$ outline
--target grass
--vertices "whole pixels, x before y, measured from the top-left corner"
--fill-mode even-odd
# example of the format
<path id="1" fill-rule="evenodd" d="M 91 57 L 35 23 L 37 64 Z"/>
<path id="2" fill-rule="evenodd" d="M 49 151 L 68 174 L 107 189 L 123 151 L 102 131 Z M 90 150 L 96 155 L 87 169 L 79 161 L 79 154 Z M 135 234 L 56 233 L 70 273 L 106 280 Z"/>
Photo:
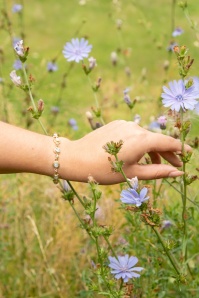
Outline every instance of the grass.
<path id="1" fill-rule="evenodd" d="M 66 84 L 60 100 L 60 86 L 64 73 L 68 71 L 69 64 L 62 55 L 63 45 L 74 36 L 86 36 L 93 45 L 92 55 L 97 59 L 98 66 L 91 75 L 92 83 L 102 76 L 102 86 L 98 96 L 106 122 L 116 119 L 132 120 L 136 113 L 142 116 L 141 125 L 147 126 L 152 116 L 156 117 L 166 112 L 159 103 L 162 85 L 171 80 L 178 78 L 175 56 L 165 51 L 171 39 L 171 1 L 162 0 L 149 2 L 145 0 L 133 1 L 88 0 L 86 5 L 80 6 L 77 1 L 30 0 L 24 3 L 23 29 L 25 33 L 25 44 L 30 47 L 30 55 L 28 61 L 28 70 L 36 79 L 33 89 L 36 99 L 42 98 L 46 104 L 43 120 L 49 132 L 59 131 L 61 135 L 74 139 L 81 137 L 90 130 L 85 114 L 95 104 L 92 92 L 80 65 L 75 65 L 66 79 Z M 87 236 L 80 228 L 76 219 L 68 205 L 61 199 L 59 190 L 54 186 L 49 178 L 26 174 L 0 175 L 0 298 L 14 298 L 59 297 L 56 281 L 63 297 L 69 298 L 78 297 L 92 297 L 88 290 L 88 282 L 91 277 L 92 261 L 96 259 L 95 252 Z M 183 292 L 175 292 L 176 285 L 171 277 L 166 280 L 164 268 L 166 264 L 161 255 L 159 246 L 152 235 L 141 225 L 141 234 L 137 234 L 136 226 L 131 228 L 125 224 L 125 220 L 117 202 L 120 190 L 119 186 L 101 187 L 103 195 L 101 206 L 103 214 L 99 220 L 104 224 L 114 226 L 115 232 L 111 242 L 118 244 L 124 253 L 129 251 L 143 255 L 142 260 L 146 268 L 145 276 L 135 285 L 137 293 L 149 283 L 149 290 L 142 297 L 175 297 L 167 292 L 168 285 L 178 298 Z M 3 51 L 0 72 L 0 77 L 5 78 L 5 85 L 0 85 L 0 90 L 2 99 L 0 103 L 0 118 L 5 119 L 4 106 L 3 101 L 7 105 L 9 121 L 22 127 L 28 127 L 34 131 L 41 131 L 37 123 L 32 121 L 25 111 L 29 105 L 22 91 L 10 85 L 9 76 L 15 58 L 13 54 L 9 33 L 1 28 L 0 40 Z M 198 49 L 193 43 L 197 39 L 195 31 L 191 29 L 180 8 L 175 8 L 175 25 L 184 28 L 185 33 L 176 40 L 181 44 L 186 44 L 190 50 L 190 55 L 196 58 L 191 74 L 198 75 Z M 176 221 L 180 223 L 180 214 L 176 215 L 180 202 L 179 197 L 170 189 L 164 188 L 161 200 L 161 207 L 170 218 L 177 217 Z M 18 15 L 10 13 L 13 2 L 4 0 L 0 5 L 1 10 L 6 6 L 11 20 L 13 36 L 20 36 L 21 30 Z M 198 210 L 189 209 L 195 222 L 191 229 L 192 241 L 191 253 L 198 253 L 197 242 Z M 123 90 L 127 87 L 131 87 L 130 95 L 132 99 L 139 98 L 132 113 L 123 102 Z M 46 73 L 46 63 L 55 57 L 60 70 L 55 73 Z M 191 17 L 197 21 L 198 4 L 190 1 L 189 8 Z M 196 115 L 192 114 L 193 119 L 191 138 L 198 134 L 198 120 Z M 66 124 L 70 118 L 76 118 L 80 130 L 74 131 Z M 88 192 L 86 184 L 74 183 L 82 196 Z M 115 67 L 111 65 L 110 54 L 114 51 L 118 52 L 118 62 Z M 50 110 L 53 105 L 59 105 L 60 114 L 55 118 Z M 196 185 L 188 191 L 192 199 L 198 193 Z M 116 19 L 122 19 L 123 23 L 121 31 L 116 29 Z M 163 65 L 165 60 L 170 60 L 170 67 L 166 73 Z M 46 255 L 46 261 L 39 244 L 37 230 Z M 129 78 L 125 73 L 125 67 L 129 67 L 132 72 Z M 197 164 L 197 152 L 195 152 L 193 165 Z M 163 281 L 161 287 L 157 282 L 160 275 Z M 129 245 L 124 241 L 127 234 L 129 238 Z M 141 74 L 146 68 L 146 78 Z M 158 262 L 160 271 L 154 269 Z M 128 48 L 127 55 L 122 54 Z M 168 240 L 172 236 L 168 231 Z M 143 245 L 147 251 L 143 254 Z M 152 254 L 155 248 L 157 255 Z M 167 200 L 168 195 L 172 200 Z"/>

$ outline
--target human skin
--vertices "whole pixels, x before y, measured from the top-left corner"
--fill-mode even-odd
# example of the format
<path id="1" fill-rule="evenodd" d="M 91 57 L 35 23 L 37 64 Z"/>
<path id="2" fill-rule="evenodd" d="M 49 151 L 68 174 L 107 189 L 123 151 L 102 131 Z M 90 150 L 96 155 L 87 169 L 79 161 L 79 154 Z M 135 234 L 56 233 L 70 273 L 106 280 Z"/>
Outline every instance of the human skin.
<path id="1" fill-rule="evenodd" d="M 122 120 L 117 120 L 97 129 L 77 140 L 71 140 L 61 137 L 60 147 L 61 151 L 59 159 L 60 165 L 59 171 L 60 178 L 72 181 L 88 182 L 88 176 L 92 176 L 99 184 L 114 184 L 124 181 L 122 174 L 111 171 L 111 166 L 108 158 L 110 155 L 104 150 L 103 146 L 108 142 L 114 141 L 115 142 L 123 141 L 123 145 L 117 157 L 124 162 L 123 170 L 128 178 L 132 178 L 136 176 L 140 179 L 154 179 L 166 177 L 177 177 L 184 173 L 176 168 L 183 166 L 178 156 L 181 152 L 182 146 L 180 141 L 168 136 L 163 135 L 158 133 L 154 133 L 142 128 L 134 122 L 129 122 Z M 0 155 L 0 173 L 14 173 L 25 172 L 53 176 L 54 170 L 52 165 L 55 157 L 54 149 L 55 145 L 52 137 L 33 132 L 2 122 L 0 122 L 0 134 L 1 138 Z M 150 156 L 152 163 L 145 165 L 138 163 L 147 152 Z M 185 151 L 192 151 L 189 146 L 185 144 Z M 168 164 L 161 163 L 162 157 L 167 163 Z"/>

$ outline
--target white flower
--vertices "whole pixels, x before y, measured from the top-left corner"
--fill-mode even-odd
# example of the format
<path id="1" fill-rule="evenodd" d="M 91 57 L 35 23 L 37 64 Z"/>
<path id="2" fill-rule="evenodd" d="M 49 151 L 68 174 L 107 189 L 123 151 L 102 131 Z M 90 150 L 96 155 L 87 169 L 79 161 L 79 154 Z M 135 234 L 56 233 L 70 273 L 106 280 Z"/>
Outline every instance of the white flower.
<path id="1" fill-rule="evenodd" d="M 137 190 L 139 185 L 138 184 L 138 180 L 137 175 L 136 177 L 129 179 L 127 177 L 127 179 L 131 186 L 134 190 Z"/>
<path id="2" fill-rule="evenodd" d="M 25 56 L 25 53 L 23 44 L 23 40 L 21 40 L 15 44 L 14 49 L 16 52 L 18 56 L 23 57 Z"/>
<path id="3" fill-rule="evenodd" d="M 22 77 L 18 76 L 17 77 L 16 70 L 14 70 L 10 73 L 10 77 L 12 81 L 15 85 L 19 87 L 19 85 L 20 87 L 22 83 L 21 82 L 21 78 Z"/>
<path id="4" fill-rule="evenodd" d="M 116 52 L 112 52 L 110 57 L 111 59 L 112 64 L 115 65 L 116 65 L 118 60 L 118 56 Z"/>
<path id="5" fill-rule="evenodd" d="M 89 57 L 91 58 L 88 58 L 89 65 L 89 69 L 93 69 L 96 65 L 97 67 L 96 61 L 97 60 L 93 57 Z"/>

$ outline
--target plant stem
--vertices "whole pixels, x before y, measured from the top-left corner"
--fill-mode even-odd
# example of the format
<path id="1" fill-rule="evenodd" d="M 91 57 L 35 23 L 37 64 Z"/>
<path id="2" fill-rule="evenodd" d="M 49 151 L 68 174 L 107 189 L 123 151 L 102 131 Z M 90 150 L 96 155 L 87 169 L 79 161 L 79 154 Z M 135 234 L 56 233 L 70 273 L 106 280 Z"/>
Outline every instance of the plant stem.
<path id="1" fill-rule="evenodd" d="M 32 94 L 30 86 L 27 75 L 26 70 L 23 62 L 22 64 L 22 68 L 24 75 L 27 87 L 28 87 L 28 93 L 34 110 L 34 112 L 37 112 L 37 110 Z M 40 124 L 45 134 L 48 135 L 48 134 L 45 128 L 40 119 L 38 119 L 38 121 Z"/>
<path id="2" fill-rule="evenodd" d="M 186 168 L 186 161 L 183 160 L 183 171 L 184 173 L 182 177 L 182 199 L 183 208 L 182 212 L 183 230 L 183 240 L 182 247 L 183 261 L 186 262 L 187 258 L 187 223 L 186 216 L 187 218 L 186 209 L 187 196 L 186 177 L 186 172 L 185 174 Z M 181 133 L 182 151 L 182 156 L 184 157 L 186 153 L 184 147 L 185 143 L 184 145 L 185 139 L 184 132 L 183 128 L 182 129 Z M 183 110 L 181 109 L 180 115 L 181 117 L 181 123 L 182 127 L 183 127 Z"/>
<path id="3" fill-rule="evenodd" d="M 163 248 L 171 263 L 177 274 L 180 275 L 180 271 L 178 267 L 177 262 L 174 258 L 173 256 L 169 251 L 165 245 L 163 240 L 159 232 L 155 227 L 151 226 L 151 227 L 155 233 Z"/>

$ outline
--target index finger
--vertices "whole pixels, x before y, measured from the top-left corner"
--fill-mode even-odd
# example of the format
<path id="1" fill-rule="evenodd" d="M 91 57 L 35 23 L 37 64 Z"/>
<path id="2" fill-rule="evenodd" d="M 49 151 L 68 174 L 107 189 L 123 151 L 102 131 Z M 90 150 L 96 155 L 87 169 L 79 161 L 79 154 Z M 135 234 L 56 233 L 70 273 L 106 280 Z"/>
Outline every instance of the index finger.
<path id="1" fill-rule="evenodd" d="M 181 141 L 170 136 L 168 136 L 158 133 L 151 133 L 150 137 L 149 135 L 149 140 L 148 145 L 149 143 L 149 148 L 148 152 L 152 151 L 153 152 L 167 152 L 165 151 L 179 152 L 179 155 L 182 151 L 182 145 Z M 192 149 L 189 145 L 185 144 L 184 145 L 184 150 L 191 153 Z"/>

